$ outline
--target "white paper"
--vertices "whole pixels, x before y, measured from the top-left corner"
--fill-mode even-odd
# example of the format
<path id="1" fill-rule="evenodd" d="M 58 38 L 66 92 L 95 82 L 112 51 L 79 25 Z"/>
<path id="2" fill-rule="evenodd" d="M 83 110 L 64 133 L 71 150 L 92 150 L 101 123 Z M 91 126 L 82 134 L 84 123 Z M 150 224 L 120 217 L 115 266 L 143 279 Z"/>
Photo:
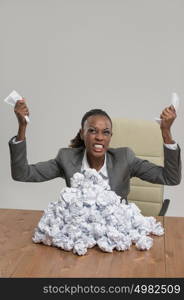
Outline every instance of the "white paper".
<path id="1" fill-rule="evenodd" d="M 179 98 L 177 94 L 178 93 L 172 93 L 171 104 L 169 105 L 172 105 L 175 109 L 176 113 L 177 113 L 179 106 Z M 161 123 L 161 119 L 157 117 L 155 117 L 155 121 L 160 124 Z"/>
<path id="2" fill-rule="evenodd" d="M 4 99 L 5 102 L 13 106 L 15 106 L 15 105 L 17 101 L 22 99 L 22 96 L 19 94 L 14 90 Z M 30 121 L 28 116 L 25 116 L 26 122 L 29 123 Z"/>
<path id="3" fill-rule="evenodd" d="M 79 255 L 85 255 L 88 249 L 97 245 L 102 251 L 109 252 L 113 252 L 113 250 L 122 251 L 129 250 L 133 243 L 140 250 L 149 250 L 153 244 L 153 238 L 147 235 L 151 234 L 160 236 L 164 234 L 164 229 L 161 223 L 157 221 L 154 217 L 144 217 L 141 213 L 140 209 L 133 203 L 126 204 L 125 200 L 121 201 L 121 197 L 111 190 L 108 184 L 95 169 L 86 169 L 83 174 L 79 173 L 75 173 L 71 179 L 71 187 L 64 187 L 61 191 L 58 201 L 50 202 L 47 209 L 46 208 L 34 232 L 33 239 L 34 243 L 42 243 L 49 246 L 55 246 L 67 251 L 71 251 Z"/>

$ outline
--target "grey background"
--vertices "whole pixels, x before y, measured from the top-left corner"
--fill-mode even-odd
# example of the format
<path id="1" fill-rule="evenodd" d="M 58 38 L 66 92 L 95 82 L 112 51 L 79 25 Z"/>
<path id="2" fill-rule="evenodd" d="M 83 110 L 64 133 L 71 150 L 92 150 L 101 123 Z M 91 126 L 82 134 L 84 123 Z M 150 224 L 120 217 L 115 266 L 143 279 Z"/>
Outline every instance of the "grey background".
<path id="1" fill-rule="evenodd" d="M 3 99 L 14 89 L 25 97 L 30 111 L 31 122 L 27 129 L 27 150 L 29 163 L 47 160 L 55 157 L 60 147 L 66 147 L 79 129 L 82 116 L 88 110 L 94 108 L 101 108 L 107 111 L 111 117 L 120 117 L 152 120 L 170 103 L 172 91 L 176 91 L 180 97 L 181 103 L 177 118 L 172 129 L 174 139 L 184 148 L 183 131 L 184 62 L 183 58 L 184 48 L 184 20 L 183 16 L 184 6 L 184 0 L 86 0 L 14 0 L 0 0 L 0 80 L 1 84 L 0 95 L 0 120 L 1 124 L 0 137 L 1 144 L 0 167 L 0 208 L 45 209 L 50 201 L 57 201 L 60 190 L 65 184 L 63 179 L 57 179 L 42 183 L 22 183 L 13 181 L 10 172 L 10 163 L 8 141 L 11 137 L 17 134 L 18 125 L 16 117 L 11 106 L 6 104 Z M 165 197 L 172 199 L 167 215 L 178 216 L 184 216 L 184 197 L 183 178 L 181 184 L 174 187 L 165 187 Z"/>

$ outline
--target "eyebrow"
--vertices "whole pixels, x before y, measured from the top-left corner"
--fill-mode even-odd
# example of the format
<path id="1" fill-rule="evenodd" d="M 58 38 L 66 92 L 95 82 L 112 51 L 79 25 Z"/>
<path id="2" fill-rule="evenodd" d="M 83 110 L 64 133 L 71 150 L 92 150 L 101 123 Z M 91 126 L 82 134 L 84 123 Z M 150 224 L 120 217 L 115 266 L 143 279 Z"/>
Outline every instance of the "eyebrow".
<path id="1" fill-rule="evenodd" d="M 88 127 L 90 128 L 99 129 L 96 127 L 91 125 L 91 126 Z M 106 129 L 110 130 L 110 128 L 106 127 L 108 128 L 104 128 L 103 130 L 108 130 Z"/>

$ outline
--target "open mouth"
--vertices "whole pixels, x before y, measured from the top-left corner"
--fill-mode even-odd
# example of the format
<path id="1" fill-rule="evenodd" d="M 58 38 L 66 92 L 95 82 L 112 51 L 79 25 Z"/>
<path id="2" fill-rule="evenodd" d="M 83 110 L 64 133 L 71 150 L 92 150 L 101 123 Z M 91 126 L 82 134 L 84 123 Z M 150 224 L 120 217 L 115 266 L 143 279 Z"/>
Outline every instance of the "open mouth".
<path id="1" fill-rule="evenodd" d="M 102 152 L 104 149 L 104 145 L 100 144 L 94 144 L 93 147 L 94 151 L 97 152 Z"/>

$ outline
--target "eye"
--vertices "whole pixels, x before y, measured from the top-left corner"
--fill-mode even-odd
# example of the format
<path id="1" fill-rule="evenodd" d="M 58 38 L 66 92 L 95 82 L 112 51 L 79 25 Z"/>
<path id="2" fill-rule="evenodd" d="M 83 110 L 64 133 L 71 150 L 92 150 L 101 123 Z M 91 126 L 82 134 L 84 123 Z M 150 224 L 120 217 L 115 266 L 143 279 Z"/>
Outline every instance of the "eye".
<path id="1" fill-rule="evenodd" d="M 96 129 L 92 128 L 89 128 L 88 131 L 89 133 L 96 134 Z"/>
<path id="2" fill-rule="evenodd" d="M 107 136 L 111 135 L 111 131 L 109 130 L 104 130 L 104 135 Z"/>

